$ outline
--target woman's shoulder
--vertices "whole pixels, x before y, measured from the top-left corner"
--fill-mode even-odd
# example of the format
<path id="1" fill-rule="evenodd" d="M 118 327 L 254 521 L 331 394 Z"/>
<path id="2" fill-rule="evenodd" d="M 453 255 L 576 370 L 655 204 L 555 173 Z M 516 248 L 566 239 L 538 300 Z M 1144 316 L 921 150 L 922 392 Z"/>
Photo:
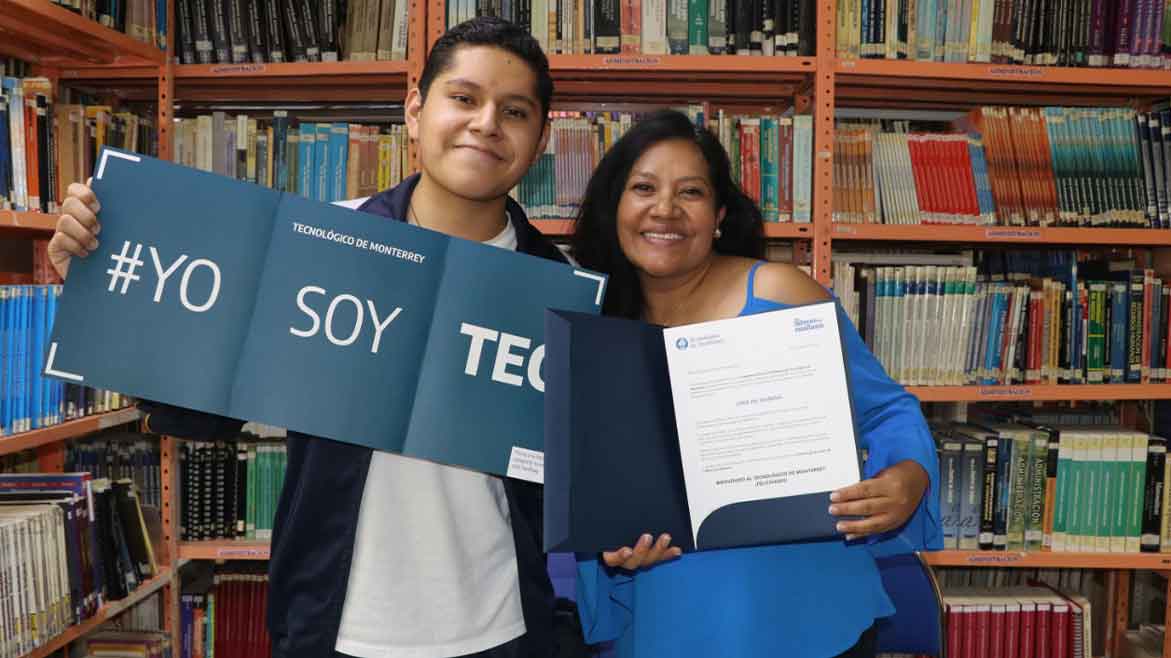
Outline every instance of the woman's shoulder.
<path id="1" fill-rule="evenodd" d="M 811 277 L 797 267 L 788 263 L 766 262 L 756 269 L 753 285 L 753 293 L 755 297 L 788 305 L 796 305 L 828 300 L 830 296 L 826 290 Z M 751 269 L 752 262 L 748 259 L 741 259 L 750 262 L 746 269 Z"/>

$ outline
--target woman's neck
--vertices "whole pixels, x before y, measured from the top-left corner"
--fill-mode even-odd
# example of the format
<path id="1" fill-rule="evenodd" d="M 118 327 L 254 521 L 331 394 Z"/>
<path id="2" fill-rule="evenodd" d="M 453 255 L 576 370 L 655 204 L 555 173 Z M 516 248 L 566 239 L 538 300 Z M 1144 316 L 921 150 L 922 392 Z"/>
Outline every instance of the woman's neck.
<path id="1" fill-rule="evenodd" d="M 424 173 L 412 193 L 408 219 L 425 228 L 457 237 L 481 242 L 492 239 L 504 229 L 506 221 L 506 196 L 486 201 L 478 201 L 458 196 L 444 189 Z"/>
<path id="2" fill-rule="evenodd" d="M 681 274 L 668 277 L 656 277 L 643 273 L 639 274 L 643 295 L 643 318 L 648 322 L 665 326 L 674 326 L 691 323 L 699 319 L 702 311 L 702 295 L 716 259 L 712 257 L 704 261 L 700 266 Z"/>

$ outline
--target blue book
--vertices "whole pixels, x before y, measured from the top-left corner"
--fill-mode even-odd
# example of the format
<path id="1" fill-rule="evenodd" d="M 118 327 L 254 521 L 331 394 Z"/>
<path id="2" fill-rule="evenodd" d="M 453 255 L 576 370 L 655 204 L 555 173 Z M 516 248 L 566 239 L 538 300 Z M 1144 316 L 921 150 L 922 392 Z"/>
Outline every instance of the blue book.
<path id="1" fill-rule="evenodd" d="M 33 286 L 28 289 L 30 293 L 31 327 L 31 347 L 29 363 L 30 397 L 30 412 L 31 428 L 36 429 L 42 426 L 44 414 L 40 372 L 42 351 L 44 338 L 43 329 L 44 300 L 41 294 L 42 286 Z"/>
<path id="2" fill-rule="evenodd" d="M 299 127 L 299 147 L 298 158 L 299 182 L 297 191 L 302 197 L 312 198 L 314 188 L 315 158 L 316 149 L 314 148 L 316 136 L 315 124 L 309 123 L 302 123 Z"/>
<path id="3" fill-rule="evenodd" d="M 944 549 L 958 549 L 959 530 L 962 492 L 962 443 L 957 439 L 945 436 L 939 443 L 939 459 L 941 498 L 940 504 L 941 522 L 944 541 Z"/>
<path id="4" fill-rule="evenodd" d="M 1126 283 L 1120 282 L 1112 282 L 1109 289 L 1110 310 L 1109 339 L 1109 381 L 1115 383 L 1122 383 L 1125 379 L 1125 375 L 1127 371 L 1127 345 L 1130 296 Z"/>
<path id="5" fill-rule="evenodd" d="M 9 209 L 13 202 L 12 196 L 13 186 L 12 173 L 13 173 L 11 144 L 8 105 L 5 90 L 0 86 L 0 209 Z"/>
<path id="6" fill-rule="evenodd" d="M 12 413 L 14 406 L 11 375 L 12 353 L 12 345 L 10 341 L 11 331 L 11 319 L 13 303 L 10 286 L 0 286 L 0 427 L 5 435 L 12 433 Z"/>
<path id="7" fill-rule="evenodd" d="M 327 172 L 331 179 L 331 189 L 328 201 L 332 202 L 347 200 L 347 189 L 349 138 L 349 124 L 339 122 L 332 124 L 329 143 L 330 153 L 331 170 Z"/>
<path id="8" fill-rule="evenodd" d="M 73 267 L 58 307 L 45 373 L 58 379 L 234 418 L 244 418 L 328 438 L 501 475 L 540 480 L 539 454 L 542 449 L 544 314 L 547 308 L 599 313 L 607 278 L 579 268 L 451 237 L 425 229 L 107 147 L 102 152 L 92 186 L 103 204 L 103 238 L 99 250 Z M 182 193 L 202 199 L 198 207 L 165 210 L 166 200 Z"/>
<path id="9" fill-rule="evenodd" d="M 332 124 L 326 123 L 317 123 L 315 131 L 313 170 L 314 190 L 312 198 L 317 201 L 334 201 L 330 197 L 333 188 L 332 183 L 331 171 L 335 163 L 331 162 L 331 133 Z"/>
<path id="10" fill-rule="evenodd" d="M 287 137 L 289 126 L 287 111 L 276 110 L 272 121 L 273 137 L 272 148 L 275 171 L 273 188 L 279 191 L 291 191 L 289 177 L 289 164 L 287 152 Z"/>
<path id="11" fill-rule="evenodd" d="M 27 286 L 17 286 L 17 292 L 18 306 L 16 352 L 17 363 L 15 369 L 16 373 L 17 411 L 15 419 L 17 432 L 29 431 L 29 403 L 28 378 L 29 370 L 28 366 L 30 323 L 30 299 Z"/>

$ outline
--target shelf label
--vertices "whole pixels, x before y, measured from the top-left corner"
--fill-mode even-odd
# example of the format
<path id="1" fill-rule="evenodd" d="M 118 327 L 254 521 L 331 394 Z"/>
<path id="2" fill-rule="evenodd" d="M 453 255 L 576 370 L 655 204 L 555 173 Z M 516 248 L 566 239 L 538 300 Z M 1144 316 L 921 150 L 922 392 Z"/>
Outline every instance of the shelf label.
<path id="1" fill-rule="evenodd" d="M 1002 77 L 1024 79 L 1035 79 L 1045 77 L 1046 73 L 1043 68 L 1038 67 L 1018 66 L 990 66 L 987 70 L 987 75 L 995 77 Z"/>
<path id="2" fill-rule="evenodd" d="M 218 65 L 210 67 L 210 73 L 218 75 L 247 75 L 263 73 L 266 71 L 266 64 L 236 64 L 234 65 Z"/>
<path id="3" fill-rule="evenodd" d="M 269 558 L 270 549 L 267 547 L 241 547 L 239 548 L 219 548 L 216 553 L 217 559 L 236 559 L 259 558 Z"/>
<path id="4" fill-rule="evenodd" d="M 846 225 L 834 225 L 834 233 L 853 234 L 857 232 L 857 230 L 855 227 Z"/>
<path id="5" fill-rule="evenodd" d="M 1041 230 L 1009 228 L 990 228 L 985 230 L 985 238 L 992 239 L 1019 239 L 1036 240 L 1042 238 L 1042 234 Z"/>
<path id="6" fill-rule="evenodd" d="M 1022 562 L 1027 555 L 1024 553 L 1005 553 L 994 551 L 987 551 L 988 554 L 977 554 L 969 555 L 965 561 L 969 564 L 984 564 L 988 563 L 997 564 L 1008 564 Z"/>
<path id="7" fill-rule="evenodd" d="M 607 56 L 603 57 L 603 64 L 607 66 L 628 67 L 658 66 L 662 64 L 662 57 L 656 56 L 620 55 L 616 56 Z"/>
<path id="8" fill-rule="evenodd" d="M 978 396 L 992 398 L 1022 398 L 1031 397 L 1033 393 L 1031 387 L 1012 386 L 994 387 L 986 387 L 982 386 L 977 388 Z"/>

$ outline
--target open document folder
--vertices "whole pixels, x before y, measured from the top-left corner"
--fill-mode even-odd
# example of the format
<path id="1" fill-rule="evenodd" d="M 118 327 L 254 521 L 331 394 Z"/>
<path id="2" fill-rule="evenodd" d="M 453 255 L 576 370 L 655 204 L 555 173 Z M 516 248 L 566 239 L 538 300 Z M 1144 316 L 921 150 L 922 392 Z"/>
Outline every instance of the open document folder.
<path id="1" fill-rule="evenodd" d="M 546 313 L 545 508 L 545 549 L 552 551 L 596 552 L 633 544 L 641 534 L 667 532 L 684 551 L 834 538 L 837 519 L 828 513 L 830 491 L 859 482 L 861 473 L 844 353 L 834 302 L 823 302 L 743 317 L 666 329 L 635 321 L 559 311 Z"/>

